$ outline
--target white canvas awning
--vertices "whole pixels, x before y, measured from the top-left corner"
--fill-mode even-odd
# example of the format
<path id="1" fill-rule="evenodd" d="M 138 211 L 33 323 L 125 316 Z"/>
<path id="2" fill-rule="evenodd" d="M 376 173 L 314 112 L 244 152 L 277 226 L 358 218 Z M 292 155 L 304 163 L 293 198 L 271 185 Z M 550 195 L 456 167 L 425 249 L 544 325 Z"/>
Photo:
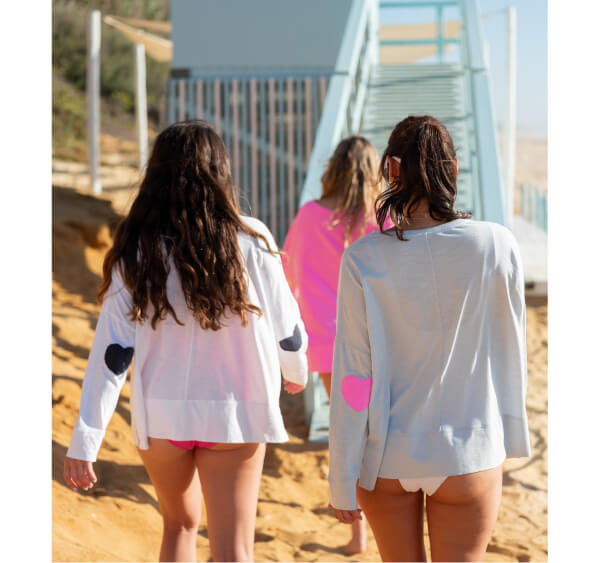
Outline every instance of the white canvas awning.
<path id="1" fill-rule="evenodd" d="M 166 21 L 150 20 L 130 18 L 116 17 L 115 19 L 130 25 L 137 28 L 141 28 L 164 33 L 170 34 L 172 29 L 171 21 Z"/>
<path id="2" fill-rule="evenodd" d="M 163 37 L 150 33 L 127 24 L 112 16 L 108 15 L 103 18 L 104 23 L 113 27 L 119 31 L 126 37 L 135 43 L 143 44 L 149 56 L 161 62 L 169 62 L 172 58 L 172 41 Z M 152 22 L 155 24 L 168 24 L 170 29 L 170 22 Z M 128 20 L 130 21 L 147 22 L 149 20 Z"/>

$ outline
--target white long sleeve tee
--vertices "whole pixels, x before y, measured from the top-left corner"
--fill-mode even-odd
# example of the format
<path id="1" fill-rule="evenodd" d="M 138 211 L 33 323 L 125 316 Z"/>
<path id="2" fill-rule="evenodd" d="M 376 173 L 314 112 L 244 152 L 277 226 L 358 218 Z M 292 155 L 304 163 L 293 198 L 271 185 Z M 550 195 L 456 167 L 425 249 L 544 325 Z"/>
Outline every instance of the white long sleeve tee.
<path id="1" fill-rule="evenodd" d="M 348 247 L 342 258 L 339 283 L 330 415 L 330 482 L 331 504 L 338 509 L 356 509 L 356 481 L 365 489 L 373 490 L 377 477 L 400 478 L 460 475 L 498 466 L 507 457 L 529 457 L 530 449 L 525 405 L 527 376 L 523 271 L 516 240 L 509 230 L 498 224 L 462 219 L 429 228 L 405 231 L 406 242 L 398 240 L 395 233 L 372 233 Z"/>
<path id="2" fill-rule="evenodd" d="M 131 401 L 132 427 L 135 443 L 141 449 L 148 449 L 148 437 L 230 443 L 259 442 L 282 442 L 288 440 L 279 406 L 282 372 L 286 380 L 301 384 L 306 384 L 308 370 L 306 356 L 307 338 L 297 305 L 287 284 L 279 255 L 270 254 L 263 241 L 239 232 L 238 243 L 246 266 L 249 300 L 262 310 L 262 317 L 249 312 L 247 326 L 243 327 L 239 316 L 228 314 L 220 331 L 203 330 L 187 307 L 176 268 L 172 266 L 167 282 L 167 296 L 183 326 L 178 325 L 170 314 L 152 329 L 149 319 L 142 324 L 131 321 L 128 316 L 132 302 L 130 291 L 126 288 L 117 268 L 113 271 L 112 282 L 103 302 L 83 383 L 79 416 L 76 422 L 67 455 L 76 459 L 95 461 L 109 421 L 114 411 L 132 359 L 134 363 L 131 378 Z M 243 217 L 249 226 L 266 237 L 273 249 L 277 247 L 267 227 L 256 219 Z"/>

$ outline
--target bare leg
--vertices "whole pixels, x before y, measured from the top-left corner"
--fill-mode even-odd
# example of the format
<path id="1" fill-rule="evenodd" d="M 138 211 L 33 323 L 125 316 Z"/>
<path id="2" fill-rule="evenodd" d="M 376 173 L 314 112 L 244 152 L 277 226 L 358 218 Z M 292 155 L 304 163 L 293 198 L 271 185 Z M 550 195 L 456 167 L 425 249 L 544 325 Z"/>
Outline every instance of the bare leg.
<path id="1" fill-rule="evenodd" d="M 331 392 L 331 379 L 332 375 L 331 372 L 320 372 L 319 375 L 327 393 L 328 398 L 330 398 Z"/>
<path id="2" fill-rule="evenodd" d="M 193 450 L 185 450 L 174 446 L 165 439 L 149 438 L 149 450 L 138 450 L 156 491 L 163 520 L 163 534 L 159 557 L 159 561 L 196 561 L 196 539 L 201 516 L 201 503 L 202 499 L 200 482 L 197 474 Z"/>
<path id="3" fill-rule="evenodd" d="M 253 561 L 253 554 L 256 514 L 259 488 L 266 448 L 265 443 L 259 444 L 219 444 L 210 449 L 196 448 L 195 459 L 202 484 L 207 515 L 208 532 L 211 551 L 213 561 Z"/>
<path id="4" fill-rule="evenodd" d="M 349 555 L 365 552 L 367 548 L 366 544 L 367 540 L 367 533 L 365 520 L 358 520 L 351 523 L 352 533 L 351 540 L 343 549 L 344 552 Z M 328 398 L 330 398 L 331 392 L 331 372 L 320 372 L 319 374 L 322 382 L 326 390 Z"/>
<path id="5" fill-rule="evenodd" d="M 502 489 L 502 466 L 488 470 L 464 475 L 448 477 L 435 493 L 431 497 L 427 497 L 427 512 L 432 561 L 482 561 L 499 511 Z"/>
<path id="6" fill-rule="evenodd" d="M 378 478 L 374 490 L 370 492 L 358 486 L 358 499 L 373 531 L 382 561 L 409 561 L 413 562 L 426 561 L 426 556 L 423 538 L 423 491 L 411 492 L 405 491 L 397 479 Z"/>

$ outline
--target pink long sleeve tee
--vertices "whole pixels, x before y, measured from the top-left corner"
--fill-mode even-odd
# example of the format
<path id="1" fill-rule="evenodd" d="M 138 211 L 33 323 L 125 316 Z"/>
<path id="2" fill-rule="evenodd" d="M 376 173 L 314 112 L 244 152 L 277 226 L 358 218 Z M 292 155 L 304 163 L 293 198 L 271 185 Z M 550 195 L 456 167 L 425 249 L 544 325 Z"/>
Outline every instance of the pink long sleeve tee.
<path id="1" fill-rule="evenodd" d="M 341 259 L 344 249 L 345 225 L 343 221 L 331 228 L 332 211 L 322 206 L 316 201 L 310 201 L 301 207 L 291 225 L 286 238 L 283 249 L 286 254 L 282 258 L 285 274 L 294 295 L 298 302 L 309 340 L 307 353 L 309 371 L 332 372 L 333 348 L 336 330 L 336 306 L 338 281 Z M 366 235 L 378 229 L 376 222 L 369 222 L 361 236 Z M 360 238 L 358 233 L 353 233 L 350 243 Z"/>

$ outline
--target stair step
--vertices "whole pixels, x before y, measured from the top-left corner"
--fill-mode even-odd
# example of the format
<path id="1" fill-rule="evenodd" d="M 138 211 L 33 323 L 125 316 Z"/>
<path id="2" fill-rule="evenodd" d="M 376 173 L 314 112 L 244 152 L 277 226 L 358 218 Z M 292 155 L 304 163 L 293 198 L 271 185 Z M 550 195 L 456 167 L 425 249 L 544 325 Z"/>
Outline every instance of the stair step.
<path id="1" fill-rule="evenodd" d="M 460 65 L 434 64 L 436 65 L 378 65 L 373 70 L 367 91 L 367 96 L 362 123 L 361 133 L 370 139 L 381 154 L 385 148 L 390 133 L 397 122 L 409 115 L 433 115 L 447 126 L 454 140 L 458 158 L 464 162 L 458 181 L 459 192 L 457 200 L 457 207 L 464 210 L 472 210 L 474 206 L 472 175 L 470 169 L 470 130 L 469 117 L 465 108 L 465 95 L 463 81 L 464 74 Z"/>

